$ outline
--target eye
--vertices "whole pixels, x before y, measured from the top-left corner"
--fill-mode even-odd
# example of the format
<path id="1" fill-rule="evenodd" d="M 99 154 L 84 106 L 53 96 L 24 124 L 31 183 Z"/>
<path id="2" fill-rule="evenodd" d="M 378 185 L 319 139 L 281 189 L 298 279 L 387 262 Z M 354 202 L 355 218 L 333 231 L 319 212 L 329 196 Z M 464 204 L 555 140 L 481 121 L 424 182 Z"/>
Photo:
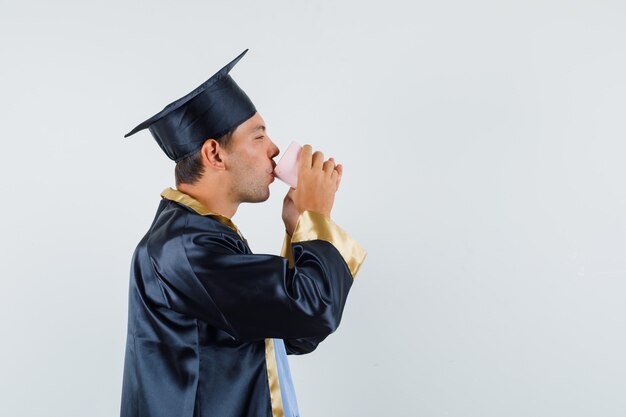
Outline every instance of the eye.
<path id="1" fill-rule="evenodd" d="M 262 139 L 266 136 L 260 136 L 255 139 Z"/>

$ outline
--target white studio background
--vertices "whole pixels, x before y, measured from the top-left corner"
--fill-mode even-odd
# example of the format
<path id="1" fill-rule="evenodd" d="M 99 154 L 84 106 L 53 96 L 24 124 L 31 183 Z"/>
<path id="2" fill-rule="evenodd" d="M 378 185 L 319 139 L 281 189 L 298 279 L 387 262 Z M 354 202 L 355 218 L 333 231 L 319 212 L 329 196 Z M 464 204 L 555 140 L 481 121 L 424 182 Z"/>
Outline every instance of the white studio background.
<path id="1" fill-rule="evenodd" d="M 300 407 L 304 417 L 327 416 L 626 416 L 626 187 L 626 4 L 622 1 L 445 1 L 323 2 L 7 1 L 0 1 L 0 106 L 3 192 L 0 216 L 1 289 L 0 294 L 0 416 L 118 416 L 126 329 L 128 273 L 133 249 L 151 223 L 163 188 L 174 185 L 173 165 L 146 131 L 124 140 L 125 132 L 197 86 L 247 47 L 250 51 L 231 73 L 262 113 L 272 138 L 283 150 L 291 140 L 312 144 L 345 165 L 345 174 L 333 213 L 335 220 L 366 248 L 369 254 L 350 295 L 341 326 L 309 356 L 289 357 Z M 268 203 L 242 206 L 234 218 L 256 253 L 278 253 L 282 240 L 281 204 L 288 187 L 276 181 Z"/>

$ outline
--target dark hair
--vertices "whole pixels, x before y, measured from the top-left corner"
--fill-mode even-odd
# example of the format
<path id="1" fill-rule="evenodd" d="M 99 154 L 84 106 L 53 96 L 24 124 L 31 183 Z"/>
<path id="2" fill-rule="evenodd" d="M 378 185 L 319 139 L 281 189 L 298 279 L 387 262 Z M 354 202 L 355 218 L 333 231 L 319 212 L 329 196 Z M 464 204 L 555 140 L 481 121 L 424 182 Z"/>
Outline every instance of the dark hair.
<path id="1" fill-rule="evenodd" d="M 175 170 L 175 178 L 176 186 L 182 183 L 189 184 L 193 184 L 199 180 L 204 172 L 204 168 L 202 162 L 201 149 L 196 152 L 188 156 L 176 163 Z M 223 148 L 228 148 L 234 132 L 236 128 L 234 128 L 216 140 Z"/>

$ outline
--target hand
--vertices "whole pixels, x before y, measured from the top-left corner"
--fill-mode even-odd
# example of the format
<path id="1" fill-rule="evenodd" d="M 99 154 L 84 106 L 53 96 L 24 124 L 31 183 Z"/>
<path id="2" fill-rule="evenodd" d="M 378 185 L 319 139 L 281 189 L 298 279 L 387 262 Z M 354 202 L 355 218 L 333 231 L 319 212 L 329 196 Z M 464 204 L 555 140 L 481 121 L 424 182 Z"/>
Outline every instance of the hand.
<path id="1" fill-rule="evenodd" d="M 292 198 L 295 189 L 290 188 L 283 201 L 282 219 L 285 225 L 286 232 L 290 236 L 292 236 L 300 214 L 296 208 Z"/>
<path id="2" fill-rule="evenodd" d="M 342 165 L 335 165 L 333 157 L 324 162 L 324 156 L 322 152 L 317 151 L 313 154 L 311 145 L 304 145 L 298 159 L 298 185 L 291 196 L 298 213 L 302 213 L 307 210 L 323 214 L 330 216 L 334 201 L 335 194 L 339 187 L 343 171 Z"/>

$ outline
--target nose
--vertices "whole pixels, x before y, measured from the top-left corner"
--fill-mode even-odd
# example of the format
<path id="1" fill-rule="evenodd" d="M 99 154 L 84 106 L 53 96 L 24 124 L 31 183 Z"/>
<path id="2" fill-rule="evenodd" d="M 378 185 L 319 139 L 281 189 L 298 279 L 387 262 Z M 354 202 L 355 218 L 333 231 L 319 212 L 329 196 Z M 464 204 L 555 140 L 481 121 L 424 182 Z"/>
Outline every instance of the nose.
<path id="1" fill-rule="evenodd" d="M 270 150 L 271 154 L 271 158 L 274 158 L 279 155 L 280 151 L 273 141 L 272 140 Z"/>

